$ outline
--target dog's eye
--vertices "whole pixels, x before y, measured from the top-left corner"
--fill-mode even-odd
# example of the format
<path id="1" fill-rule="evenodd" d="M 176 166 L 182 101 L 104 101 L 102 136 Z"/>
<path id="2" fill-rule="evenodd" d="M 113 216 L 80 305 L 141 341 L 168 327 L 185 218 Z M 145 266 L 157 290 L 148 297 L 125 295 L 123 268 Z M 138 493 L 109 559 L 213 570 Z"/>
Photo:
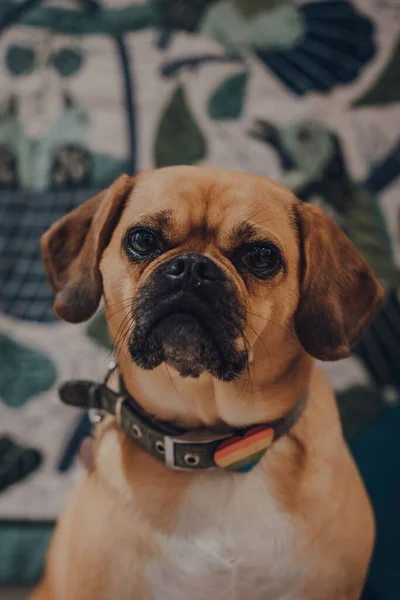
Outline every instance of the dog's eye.
<path id="1" fill-rule="evenodd" d="M 130 253 L 137 257 L 144 257 L 149 256 L 160 250 L 161 245 L 157 235 L 151 230 L 142 228 L 138 228 L 129 232 L 126 238 L 125 246 Z"/>
<path id="2" fill-rule="evenodd" d="M 257 276 L 264 277 L 271 276 L 277 273 L 281 265 L 281 256 L 277 247 L 270 243 L 255 243 L 246 246 L 241 253 L 240 259 L 245 266 Z"/>

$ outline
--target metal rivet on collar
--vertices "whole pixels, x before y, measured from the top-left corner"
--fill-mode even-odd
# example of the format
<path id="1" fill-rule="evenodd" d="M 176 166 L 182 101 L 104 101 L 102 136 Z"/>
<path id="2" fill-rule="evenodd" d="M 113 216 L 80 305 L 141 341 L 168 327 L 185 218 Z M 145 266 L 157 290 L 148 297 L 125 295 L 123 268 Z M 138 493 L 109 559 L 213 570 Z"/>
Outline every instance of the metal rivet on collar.
<path id="1" fill-rule="evenodd" d="M 137 424 L 133 424 L 132 429 L 132 434 L 134 438 L 139 439 L 142 437 L 142 432 L 138 425 Z"/>
<path id="2" fill-rule="evenodd" d="M 165 454 L 165 447 L 164 442 L 160 441 L 162 440 L 157 440 L 155 444 L 155 448 L 159 454 Z"/>
<path id="3" fill-rule="evenodd" d="M 187 453 L 187 454 L 184 455 L 184 460 L 187 465 L 191 467 L 197 466 L 199 464 L 200 460 L 199 456 L 192 454 Z"/>

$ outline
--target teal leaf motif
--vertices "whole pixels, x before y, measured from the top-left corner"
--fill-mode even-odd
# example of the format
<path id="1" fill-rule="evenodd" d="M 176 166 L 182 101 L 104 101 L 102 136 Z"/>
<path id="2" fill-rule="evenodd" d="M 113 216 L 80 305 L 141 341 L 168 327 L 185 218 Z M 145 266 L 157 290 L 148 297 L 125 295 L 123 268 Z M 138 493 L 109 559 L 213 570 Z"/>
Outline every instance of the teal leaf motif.
<path id="1" fill-rule="evenodd" d="M 261 12 L 273 10 L 283 4 L 282 0 L 233 0 L 233 2 L 239 12 L 240 12 L 244 19 L 250 19 L 254 17 Z"/>
<path id="2" fill-rule="evenodd" d="M 24 345 L 14 340 L 5 334 L 0 332 L 0 397 L 9 407 L 16 408 L 23 406 L 30 398 L 48 390 L 54 385 L 57 377 L 57 373 L 55 365 L 46 355 L 35 349 Z"/>
<path id="3" fill-rule="evenodd" d="M 210 117 L 215 120 L 236 120 L 241 116 L 244 104 L 246 94 L 248 77 L 248 72 L 245 71 L 229 77 L 214 91 L 210 98 L 208 105 L 208 112 Z"/>
<path id="4" fill-rule="evenodd" d="M 111 351 L 113 347 L 110 337 L 104 311 L 100 311 L 102 312 L 97 313 L 90 322 L 86 329 L 86 332 L 89 338 L 97 344 L 106 349 Z"/>
<path id="5" fill-rule="evenodd" d="M 29 448 L 22 446 L 9 437 L 0 436 L 0 463 L 2 467 L 0 474 L 0 493 L 9 486 L 20 482 L 37 470 L 42 462 L 42 453 L 34 448 Z"/>
<path id="6" fill-rule="evenodd" d="M 164 111 L 159 124 L 154 147 L 154 160 L 157 168 L 167 166 L 183 164 L 192 164 L 197 162 L 204 158 L 206 154 L 206 144 L 204 136 L 194 117 L 191 112 L 187 102 L 186 95 L 183 87 L 179 85 L 174 92 Z"/>
<path id="7" fill-rule="evenodd" d="M 337 401 L 344 435 L 347 440 L 352 440 L 364 429 L 369 425 L 374 422 L 386 406 L 385 400 L 378 390 L 372 387 L 355 386 L 337 394 Z"/>
<path id="8" fill-rule="evenodd" d="M 77 50 L 68 48 L 63 48 L 51 56 L 50 61 L 61 77 L 69 77 L 77 73 L 82 67 L 84 61 L 83 56 L 81 52 Z"/>
<path id="9" fill-rule="evenodd" d="M 8 70 L 14 77 L 17 77 L 30 74 L 34 70 L 36 57 L 34 49 L 29 46 L 23 45 L 11 45 L 7 50 L 5 58 L 5 63 Z"/>
<path id="10" fill-rule="evenodd" d="M 392 103 L 399 102 L 400 98 L 400 38 L 399 38 L 393 53 L 388 63 L 376 80 L 364 94 L 353 103 L 353 107 L 378 106 L 384 106 Z"/>
<path id="11" fill-rule="evenodd" d="M 82 11 L 78 5 L 75 10 L 73 4 L 67 8 L 44 6 L 44 2 L 33 10 L 27 10 L 19 17 L 18 24 L 44 29 L 54 34 L 64 34 L 74 36 L 96 34 L 101 34 L 118 36 L 156 26 L 156 15 L 151 3 L 147 2 L 124 7 L 110 8 L 104 7 L 94 14 L 92 10 Z M 3 13 L 2 8 L 11 2 L 0 1 L 0 18 Z"/>

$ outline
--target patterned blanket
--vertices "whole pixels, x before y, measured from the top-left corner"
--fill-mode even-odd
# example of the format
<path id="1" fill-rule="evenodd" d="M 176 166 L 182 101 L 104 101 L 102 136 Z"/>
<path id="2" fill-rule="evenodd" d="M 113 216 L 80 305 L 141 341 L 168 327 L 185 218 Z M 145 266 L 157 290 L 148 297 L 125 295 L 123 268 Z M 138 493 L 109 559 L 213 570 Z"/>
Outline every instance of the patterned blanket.
<path id="1" fill-rule="evenodd" d="M 387 290 L 387 303 L 348 360 L 324 365 L 337 392 L 346 436 L 350 441 L 364 434 L 382 411 L 399 400 L 400 368 L 400 8 L 398 0 L 75 0 L 0 2 L 0 583 L 37 579 L 52 526 L 70 488 L 81 472 L 76 456 L 80 441 L 90 430 L 89 419 L 59 404 L 57 384 L 71 377 L 103 378 L 111 349 L 102 311 L 88 324 L 74 326 L 57 322 L 51 311 L 52 297 L 40 260 L 39 237 L 52 222 L 109 184 L 118 174 L 174 164 L 214 165 L 257 173 L 281 180 L 306 201 L 320 204 L 340 225 L 370 262 Z"/>

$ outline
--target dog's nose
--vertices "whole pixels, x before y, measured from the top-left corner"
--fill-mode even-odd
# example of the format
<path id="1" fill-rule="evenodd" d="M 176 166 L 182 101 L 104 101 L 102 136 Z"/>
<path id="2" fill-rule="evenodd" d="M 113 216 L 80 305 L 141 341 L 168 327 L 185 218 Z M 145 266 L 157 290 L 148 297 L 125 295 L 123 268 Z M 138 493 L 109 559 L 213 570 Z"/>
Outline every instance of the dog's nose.
<path id="1" fill-rule="evenodd" d="M 189 287 L 193 287 L 201 285 L 207 282 L 211 282 L 223 279 L 222 272 L 213 260 L 202 254 L 183 254 L 176 257 L 168 263 L 165 273 L 170 278 L 177 282 L 179 281 L 183 286 Z"/>

